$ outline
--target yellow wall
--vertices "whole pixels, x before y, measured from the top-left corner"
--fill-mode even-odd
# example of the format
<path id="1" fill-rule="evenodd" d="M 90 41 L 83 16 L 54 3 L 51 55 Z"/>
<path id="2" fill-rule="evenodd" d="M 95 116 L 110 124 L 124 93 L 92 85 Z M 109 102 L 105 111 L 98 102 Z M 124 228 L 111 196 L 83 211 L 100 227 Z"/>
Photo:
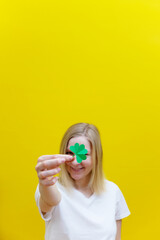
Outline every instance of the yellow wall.
<path id="1" fill-rule="evenodd" d="M 34 198 L 35 189 L 38 183 L 35 167 L 38 157 L 41 155 L 58 153 L 60 142 L 64 133 L 70 125 L 79 122 L 87 122 L 95 124 L 100 130 L 104 155 L 104 167 L 106 176 L 120 187 L 124 195 L 131 213 L 129 217 L 122 220 L 122 240 L 156 239 L 159 235 L 160 195 L 159 189 L 160 151 L 159 143 L 160 135 L 160 45 L 160 2 L 156 0 L 137 0 L 133 1 L 115 0 L 109 2 L 104 0 L 96 1 L 48 1 L 14 1 L 0 1 L 0 92 L 1 114 L 0 120 L 1 148 L 0 199 L 0 240 L 44 240 L 45 223 L 40 217 Z"/>

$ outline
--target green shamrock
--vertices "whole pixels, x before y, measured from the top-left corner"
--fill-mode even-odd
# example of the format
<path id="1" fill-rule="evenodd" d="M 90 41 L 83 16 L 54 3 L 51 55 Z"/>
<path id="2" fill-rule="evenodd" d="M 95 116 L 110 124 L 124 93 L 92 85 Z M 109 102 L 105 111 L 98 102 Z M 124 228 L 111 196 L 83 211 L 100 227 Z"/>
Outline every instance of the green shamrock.
<path id="1" fill-rule="evenodd" d="M 89 152 L 87 151 L 89 150 L 85 149 L 85 145 L 83 144 L 79 145 L 79 143 L 75 143 L 75 145 L 74 146 L 70 146 L 70 150 L 74 153 L 75 153 L 73 156 L 74 158 L 75 154 L 77 158 L 77 162 L 80 163 L 83 161 L 81 160 L 86 160 L 87 156 L 85 154 Z"/>

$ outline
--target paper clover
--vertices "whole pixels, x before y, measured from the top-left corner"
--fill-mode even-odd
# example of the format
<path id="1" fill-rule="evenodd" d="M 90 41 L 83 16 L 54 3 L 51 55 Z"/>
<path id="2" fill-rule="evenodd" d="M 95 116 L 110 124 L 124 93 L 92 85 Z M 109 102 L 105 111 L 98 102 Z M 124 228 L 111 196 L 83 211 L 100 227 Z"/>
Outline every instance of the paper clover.
<path id="1" fill-rule="evenodd" d="M 70 150 L 74 153 L 76 153 L 72 156 L 74 157 L 76 155 L 77 162 L 80 163 L 83 161 L 81 160 L 86 160 L 87 156 L 85 154 L 89 152 L 87 151 L 89 150 L 85 149 L 85 145 L 83 144 L 79 145 L 79 143 L 75 143 L 75 144 L 74 146 L 70 146 Z"/>

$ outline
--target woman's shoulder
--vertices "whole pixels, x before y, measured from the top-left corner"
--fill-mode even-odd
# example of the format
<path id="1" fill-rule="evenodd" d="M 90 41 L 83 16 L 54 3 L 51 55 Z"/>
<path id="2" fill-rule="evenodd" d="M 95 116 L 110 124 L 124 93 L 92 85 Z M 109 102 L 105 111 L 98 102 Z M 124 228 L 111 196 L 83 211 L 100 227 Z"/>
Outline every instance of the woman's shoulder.
<path id="1" fill-rule="evenodd" d="M 104 193 L 108 191 L 111 192 L 116 192 L 117 190 L 118 189 L 119 189 L 118 185 L 114 182 L 105 178 L 104 180 L 105 184 L 105 189 Z M 67 189 L 62 185 L 60 181 L 56 181 L 56 184 L 55 184 L 58 188 L 60 191 L 61 192 L 65 193 L 65 191 L 68 195 L 68 192 L 66 192 Z"/>
<path id="2" fill-rule="evenodd" d="M 117 191 L 118 187 L 119 188 L 117 184 L 114 182 L 110 180 L 106 179 L 105 180 L 105 184 L 108 189 L 111 190 Z"/>

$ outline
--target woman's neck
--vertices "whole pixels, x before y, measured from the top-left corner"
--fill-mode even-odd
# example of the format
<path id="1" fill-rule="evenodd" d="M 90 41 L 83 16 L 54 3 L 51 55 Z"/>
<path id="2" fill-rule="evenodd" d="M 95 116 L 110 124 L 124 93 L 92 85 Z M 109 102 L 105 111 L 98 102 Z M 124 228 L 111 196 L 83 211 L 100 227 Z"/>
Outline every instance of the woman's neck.
<path id="1" fill-rule="evenodd" d="M 85 177 L 87 178 L 83 178 L 79 180 L 74 180 L 74 185 L 77 190 L 88 190 L 89 189 L 88 185 L 90 177 L 90 176 Z"/>

